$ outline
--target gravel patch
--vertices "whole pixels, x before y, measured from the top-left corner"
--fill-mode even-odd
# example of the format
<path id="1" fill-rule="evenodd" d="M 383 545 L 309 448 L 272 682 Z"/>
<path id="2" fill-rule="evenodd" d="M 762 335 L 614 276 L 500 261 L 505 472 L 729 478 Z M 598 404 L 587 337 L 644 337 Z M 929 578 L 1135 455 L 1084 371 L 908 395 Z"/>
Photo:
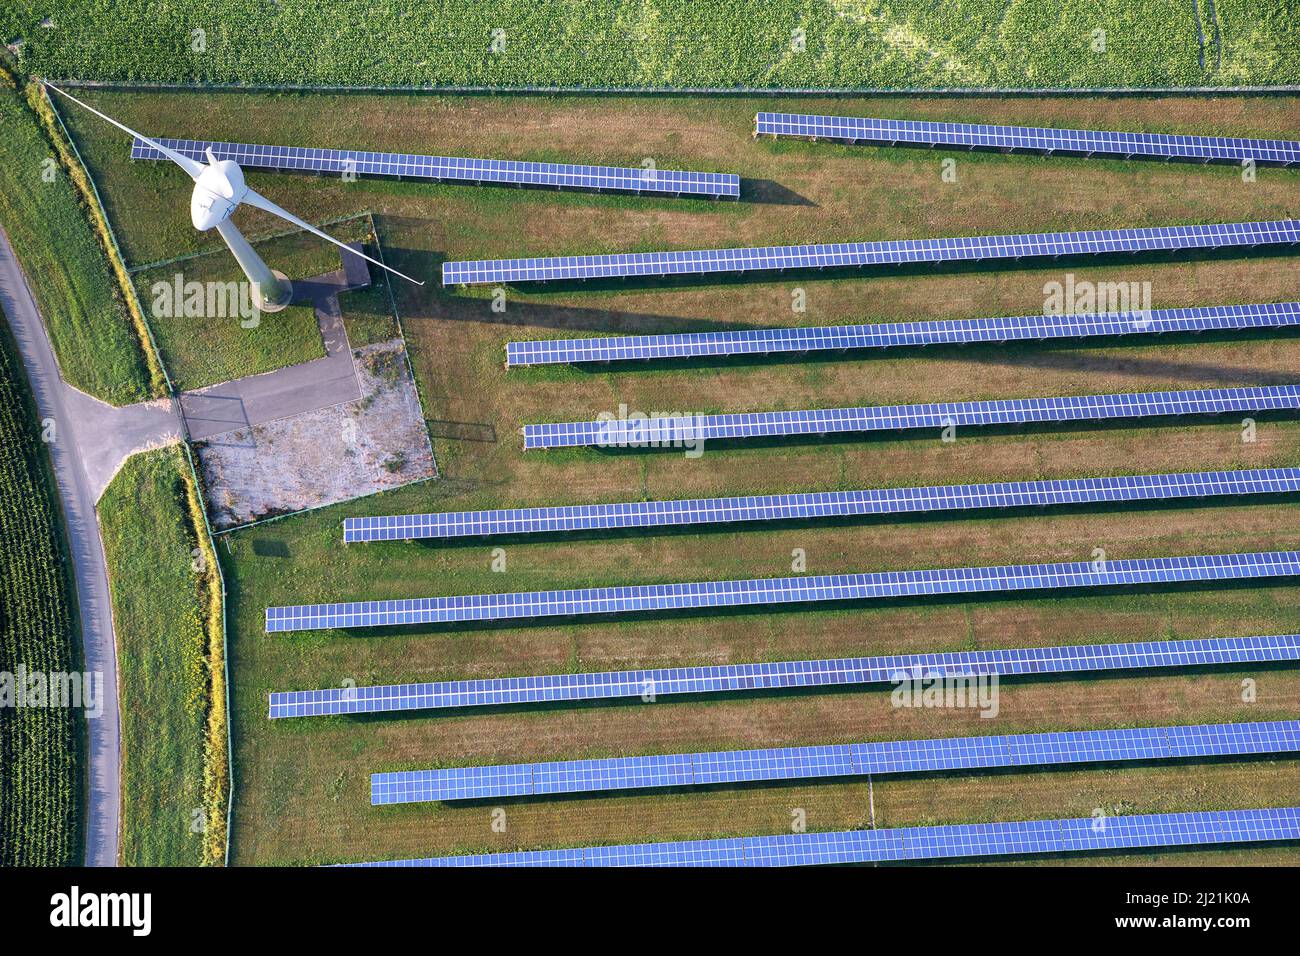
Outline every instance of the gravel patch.
<path id="1" fill-rule="evenodd" d="M 229 432 L 195 445 L 208 494 L 210 520 L 215 528 L 225 529 L 274 516 L 319 507 L 437 476 L 437 471 L 416 388 L 411 377 L 401 338 L 354 349 L 353 355 L 361 387 L 360 399 Z"/>

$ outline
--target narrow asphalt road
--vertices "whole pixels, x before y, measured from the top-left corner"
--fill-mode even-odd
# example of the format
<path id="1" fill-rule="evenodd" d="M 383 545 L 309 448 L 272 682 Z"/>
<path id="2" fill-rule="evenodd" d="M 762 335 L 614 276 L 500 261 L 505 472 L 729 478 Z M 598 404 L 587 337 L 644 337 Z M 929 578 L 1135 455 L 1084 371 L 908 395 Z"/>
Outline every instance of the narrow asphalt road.
<path id="1" fill-rule="evenodd" d="M 4 230 L 0 226 L 0 302 L 12 328 L 41 417 L 55 422 L 55 438 L 49 447 L 64 514 L 81 620 L 85 669 L 103 675 L 104 705 L 101 717 L 86 720 L 89 740 L 85 832 L 85 864 L 96 866 L 117 866 L 119 850 L 121 740 L 116 645 L 107 570 L 95 504 L 123 460 L 133 451 L 180 439 L 180 422 L 167 403 L 150 403 L 117 410 L 72 388 L 63 381 L 40 314 Z"/>

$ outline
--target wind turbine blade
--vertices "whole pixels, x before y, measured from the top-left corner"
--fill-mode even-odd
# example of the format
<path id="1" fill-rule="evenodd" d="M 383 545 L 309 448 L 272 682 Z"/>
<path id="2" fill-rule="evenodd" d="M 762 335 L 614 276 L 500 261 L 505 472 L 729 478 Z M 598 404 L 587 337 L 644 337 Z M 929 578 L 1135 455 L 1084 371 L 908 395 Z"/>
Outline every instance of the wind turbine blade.
<path id="1" fill-rule="evenodd" d="M 206 167 L 200 163 L 164 146 L 156 141 L 133 130 L 52 84 L 45 82 L 44 86 L 71 100 L 87 110 L 157 150 L 185 170 L 196 181 L 200 174 Z"/>
<path id="2" fill-rule="evenodd" d="M 250 188 L 243 197 L 241 202 L 267 211 L 338 246 L 359 257 L 419 286 L 424 286 L 423 282 L 414 279 L 350 247 L 285 210 L 259 194 Z"/>

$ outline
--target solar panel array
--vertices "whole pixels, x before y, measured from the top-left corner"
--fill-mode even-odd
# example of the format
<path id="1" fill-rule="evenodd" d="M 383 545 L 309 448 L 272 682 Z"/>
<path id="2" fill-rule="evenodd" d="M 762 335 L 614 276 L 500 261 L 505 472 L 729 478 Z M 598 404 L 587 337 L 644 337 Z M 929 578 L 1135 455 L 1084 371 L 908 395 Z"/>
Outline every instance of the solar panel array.
<path id="1" fill-rule="evenodd" d="M 831 268 L 1004 259 L 1247 247 L 1300 242 L 1300 220 L 1279 221 L 971 237 L 767 247 L 444 262 L 442 269 L 443 286 L 466 284 L 542 282 L 616 277 L 654 277 L 800 269 Z"/>
<path id="2" fill-rule="evenodd" d="M 1254 161 L 1258 165 L 1300 165 L 1300 142 L 1282 140 L 989 125 L 976 124 L 761 112 L 757 113 L 755 135 L 771 135 L 775 137 L 840 140 L 856 144 L 946 146 L 999 149 L 1006 151 L 1060 152 L 1106 157 L 1175 159 L 1228 162 Z"/>
<path id="3" fill-rule="evenodd" d="M 580 447 L 613 448 L 698 448 L 700 442 L 786 436 L 812 436 L 917 429 L 1158 417 L 1193 414 L 1202 415 L 1300 409 L 1300 385 L 1284 385 L 983 401 L 702 415 L 686 414 L 668 417 L 613 417 L 591 421 L 524 425 L 524 449 Z"/>
<path id="4" fill-rule="evenodd" d="M 1256 579 L 1300 574 L 1300 551 L 1269 552 L 1000 566 L 626 586 L 274 607 L 267 607 L 265 625 L 267 633 L 339 628 L 354 628 L 498 621 L 541 618 L 882 599 L 938 595 L 967 595 L 1021 591 Z"/>
<path id="5" fill-rule="evenodd" d="M 821 518 L 998 508 L 1003 509 L 1074 504 L 1131 502 L 1231 495 L 1278 494 L 1300 492 L 1300 468 L 1266 469 L 903 488 L 548 507 L 347 518 L 343 521 L 345 543 L 547 533 L 761 521 L 808 520 Z"/>
<path id="6" fill-rule="evenodd" d="M 551 795 L 675 787 L 1067 764 L 1300 752 L 1300 721 L 1260 722 L 914 740 L 663 755 L 378 773 L 371 774 L 371 805 Z"/>
<path id="7" fill-rule="evenodd" d="M 335 688 L 270 693 L 270 719 L 622 699 L 654 700 L 670 696 L 836 687 L 889 683 L 901 675 L 919 678 L 991 675 L 1014 676 L 1295 661 L 1300 660 L 1300 635 L 1247 637 L 892 655 L 888 656 L 700 666 Z"/>
<path id="8" fill-rule="evenodd" d="M 1300 840 L 1300 807 L 1279 808 L 1061 819 L 812 833 L 668 843 L 630 845 L 369 862 L 349 865 L 366 867 L 779 866 L 918 861 L 993 856 L 1028 855 Z"/>
<path id="9" fill-rule="evenodd" d="M 513 367 L 559 364 L 748 355 L 797 352 L 955 344 L 996 343 L 1122 335 L 1276 328 L 1300 324 L 1300 302 L 1166 309 L 1068 315 L 1042 315 L 917 322 L 895 322 L 858 325 L 521 341 L 506 343 L 507 365 Z"/>
<path id="10" fill-rule="evenodd" d="M 207 163 L 205 150 L 210 148 L 218 160 L 233 160 L 243 167 L 378 176 L 397 176 L 453 183 L 526 185 L 620 192 L 739 198 L 740 178 L 734 174 L 447 157 L 346 150 L 275 146 L 158 138 L 159 143 L 195 160 Z M 140 140 L 133 141 L 132 159 L 165 160 L 164 155 Z"/>

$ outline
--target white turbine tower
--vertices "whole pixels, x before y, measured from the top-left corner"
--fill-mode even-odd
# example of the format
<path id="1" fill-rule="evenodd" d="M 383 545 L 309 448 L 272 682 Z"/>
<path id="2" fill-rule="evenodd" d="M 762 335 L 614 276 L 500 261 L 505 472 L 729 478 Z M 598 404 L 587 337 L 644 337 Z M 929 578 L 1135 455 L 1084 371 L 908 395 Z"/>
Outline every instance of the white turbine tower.
<path id="1" fill-rule="evenodd" d="M 192 223 L 200 232 L 216 228 L 252 285 L 259 309 L 270 312 L 284 308 L 290 301 L 292 290 L 288 278 L 270 269 L 229 218 L 241 203 L 262 209 L 320 237 L 416 285 L 423 284 L 355 250 L 283 209 L 247 186 L 240 166 L 232 160 L 217 160 L 210 148 L 205 152 L 209 161 L 206 165 L 181 154 L 133 130 L 51 84 L 45 83 L 48 87 L 155 149 L 181 167 L 195 182 L 190 205 Z"/>

